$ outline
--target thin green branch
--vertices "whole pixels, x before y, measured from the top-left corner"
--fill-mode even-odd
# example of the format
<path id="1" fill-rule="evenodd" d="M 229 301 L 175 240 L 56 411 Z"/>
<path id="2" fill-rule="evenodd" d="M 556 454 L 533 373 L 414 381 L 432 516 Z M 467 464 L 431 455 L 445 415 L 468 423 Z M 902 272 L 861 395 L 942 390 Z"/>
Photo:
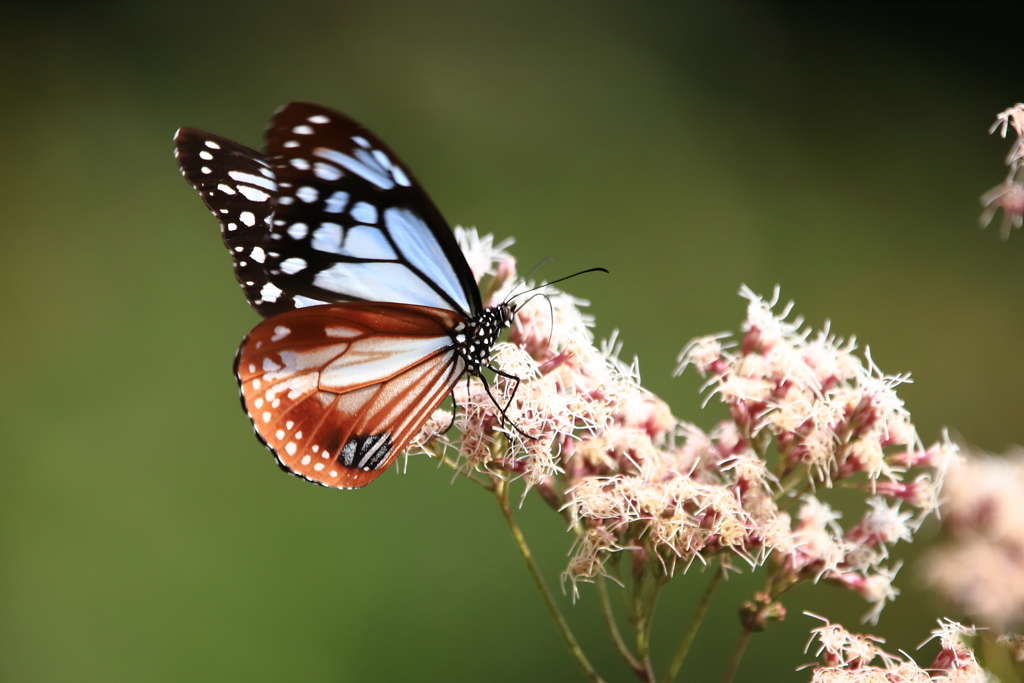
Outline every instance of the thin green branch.
<path id="1" fill-rule="evenodd" d="M 783 480 L 780 485 L 780 490 L 774 495 L 774 500 L 778 501 L 784 497 L 809 475 L 809 467 L 805 466 L 800 466 L 788 474 Z"/>
<path id="2" fill-rule="evenodd" d="M 777 506 L 779 511 L 784 511 L 802 498 L 806 494 L 814 490 L 814 485 L 812 482 L 808 482 L 796 493 L 789 496 L 786 500 L 779 502 Z M 775 501 L 779 501 L 778 496 Z"/>
<path id="3" fill-rule="evenodd" d="M 642 679 L 648 681 L 656 681 L 650 655 L 650 635 L 653 618 L 653 614 L 660 586 L 655 578 L 645 570 L 639 578 L 634 574 L 633 583 L 635 626 L 638 658 L 643 667 Z"/>
<path id="4" fill-rule="evenodd" d="M 424 451 L 430 457 L 438 459 L 440 463 L 448 466 L 457 474 L 469 480 L 490 492 L 494 492 L 494 487 L 491 481 L 478 478 L 472 470 L 462 467 L 454 460 L 447 456 L 444 452 L 443 447 L 439 448 L 429 445 L 424 447 Z"/>
<path id="5" fill-rule="evenodd" d="M 738 670 L 741 661 L 752 632 L 745 627 L 734 647 L 727 669 L 723 678 L 723 683 L 732 683 Z"/>
<path id="6" fill-rule="evenodd" d="M 494 493 L 516 544 L 527 566 L 529 572 L 559 632 L 573 657 L 589 679 L 595 683 L 604 683 L 583 652 L 564 617 L 558 607 L 535 561 L 509 504 L 509 483 L 496 477 L 492 479 L 494 486 Z"/>
<path id="7" fill-rule="evenodd" d="M 623 639 L 617 624 L 608 593 L 607 582 L 604 576 L 599 574 L 596 581 L 605 619 L 614 642 L 621 656 L 638 676 L 646 673 L 645 668 L 633 654 Z"/>
<path id="8" fill-rule="evenodd" d="M 671 683 L 677 675 L 686 657 L 710 605 L 713 596 L 724 575 L 724 570 L 718 567 L 706 589 L 675 652 L 672 662 L 668 671 L 662 679 L 662 683 Z"/>

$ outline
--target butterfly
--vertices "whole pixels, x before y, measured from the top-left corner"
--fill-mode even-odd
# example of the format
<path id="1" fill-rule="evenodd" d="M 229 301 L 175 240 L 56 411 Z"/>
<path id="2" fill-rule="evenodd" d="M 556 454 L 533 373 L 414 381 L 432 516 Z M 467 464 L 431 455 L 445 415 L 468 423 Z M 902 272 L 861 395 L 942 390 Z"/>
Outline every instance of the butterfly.
<path id="1" fill-rule="evenodd" d="M 184 176 L 220 223 L 223 241 L 233 259 L 235 274 L 251 307 L 265 319 L 246 336 L 236 353 L 235 368 L 242 404 L 258 436 L 286 471 L 325 486 L 342 489 L 362 488 L 390 465 L 464 375 L 481 377 L 485 367 L 518 382 L 487 363 L 499 331 L 512 325 L 516 309 L 507 302 L 485 310 L 476 280 L 446 221 L 409 170 L 381 140 L 348 116 L 315 104 L 295 102 L 277 110 L 265 134 L 266 154 L 194 128 L 180 128 L 175 135 L 175 155 Z"/>

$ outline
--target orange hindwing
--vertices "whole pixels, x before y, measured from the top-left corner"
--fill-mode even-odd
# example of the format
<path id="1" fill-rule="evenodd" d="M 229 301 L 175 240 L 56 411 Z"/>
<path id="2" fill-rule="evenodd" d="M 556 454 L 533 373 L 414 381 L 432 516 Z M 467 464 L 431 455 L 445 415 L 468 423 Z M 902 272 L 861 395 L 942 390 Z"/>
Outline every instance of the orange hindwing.
<path id="1" fill-rule="evenodd" d="M 235 370 L 243 403 L 257 433 L 286 471 L 333 488 L 358 488 L 372 481 L 394 460 L 463 374 L 467 366 L 457 353 L 449 332 L 464 320 L 460 314 L 448 310 L 404 304 L 352 302 L 302 308 L 278 315 L 256 326 L 239 347 Z"/>

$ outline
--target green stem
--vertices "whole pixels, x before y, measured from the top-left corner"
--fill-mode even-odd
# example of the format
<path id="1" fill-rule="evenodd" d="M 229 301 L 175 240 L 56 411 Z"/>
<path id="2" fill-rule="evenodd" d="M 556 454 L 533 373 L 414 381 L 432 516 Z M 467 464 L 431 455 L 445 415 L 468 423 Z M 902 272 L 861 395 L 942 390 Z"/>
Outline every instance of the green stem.
<path id="1" fill-rule="evenodd" d="M 643 668 L 642 679 L 648 681 L 656 681 L 650 655 L 650 635 L 653 619 L 653 614 L 660 586 L 655 578 L 645 571 L 639 579 L 634 577 L 635 626 L 638 658 Z"/>
<path id="2" fill-rule="evenodd" d="M 774 496 L 774 501 L 779 501 L 788 493 L 800 482 L 810 475 L 808 466 L 799 467 L 784 478 L 780 485 L 780 489 Z"/>
<path id="3" fill-rule="evenodd" d="M 749 640 L 752 632 L 744 628 L 734 648 L 725 674 L 723 678 L 723 683 L 732 683 Z"/>
<path id="4" fill-rule="evenodd" d="M 480 479 L 471 472 L 460 472 L 457 464 L 445 455 L 444 457 L 444 463 L 448 465 L 459 474 L 490 492 L 494 492 L 494 486 L 492 482 L 483 480 Z"/>
<path id="5" fill-rule="evenodd" d="M 614 642 L 620 654 L 637 675 L 641 676 L 645 674 L 645 668 L 632 653 L 623 639 L 617 624 L 608 593 L 607 582 L 604 576 L 599 574 L 596 581 L 605 619 Z"/>
<path id="6" fill-rule="evenodd" d="M 662 679 L 662 683 L 671 683 L 677 675 L 685 659 L 706 614 L 714 594 L 725 573 L 720 567 L 714 574 L 676 650 L 669 670 Z"/>
<path id="7" fill-rule="evenodd" d="M 787 499 L 780 502 L 779 501 L 777 506 L 779 511 L 783 511 L 787 509 L 809 492 L 813 490 L 813 484 L 809 482 L 801 488 L 797 494 L 787 498 Z M 780 499 L 776 498 L 777 502 Z"/>
<path id="8" fill-rule="evenodd" d="M 559 632 L 573 657 L 589 679 L 595 683 L 605 683 L 587 659 L 555 601 L 534 559 L 523 534 L 513 514 L 509 501 L 508 483 L 498 478 L 493 478 L 494 493 L 516 544 L 527 566 L 529 572 Z"/>

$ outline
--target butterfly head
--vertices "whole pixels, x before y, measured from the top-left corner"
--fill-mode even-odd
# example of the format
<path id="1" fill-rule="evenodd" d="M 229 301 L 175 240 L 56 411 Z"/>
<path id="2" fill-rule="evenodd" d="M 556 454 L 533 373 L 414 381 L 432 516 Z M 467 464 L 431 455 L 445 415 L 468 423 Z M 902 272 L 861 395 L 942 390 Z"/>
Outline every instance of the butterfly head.
<path id="1" fill-rule="evenodd" d="M 503 328 L 510 328 L 514 320 L 516 310 L 515 306 L 508 303 L 501 303 L 496 309 L 500 323 Z"/>

